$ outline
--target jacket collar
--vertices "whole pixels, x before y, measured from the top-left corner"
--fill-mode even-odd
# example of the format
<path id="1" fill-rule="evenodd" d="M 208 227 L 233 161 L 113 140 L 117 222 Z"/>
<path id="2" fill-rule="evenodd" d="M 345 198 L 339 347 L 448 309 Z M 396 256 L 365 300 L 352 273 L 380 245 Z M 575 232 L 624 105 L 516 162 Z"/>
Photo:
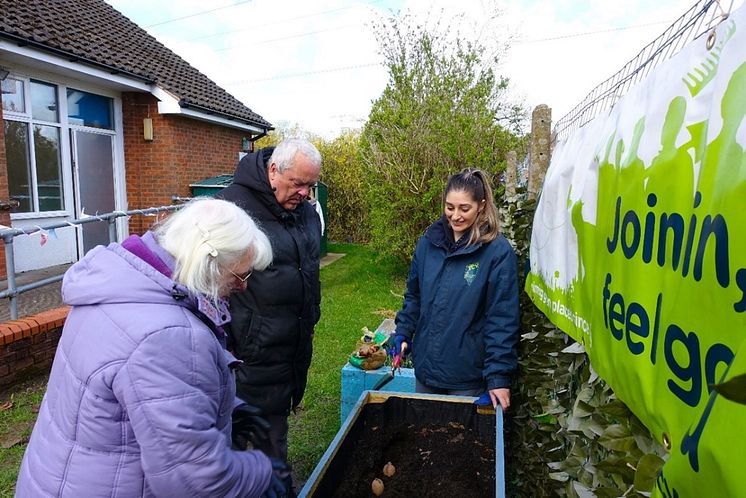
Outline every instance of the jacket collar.
<path id="1" fill-rule="evenodd" d="M 293 211 L 286 210 L 277 201 L 269 181 L 267 169 L 274 147 L 267 147 L 246 155 L 239 163 L 234 174 L 234 183 L 240 185 L 253 191 L 254 195 L 272 214 L 276 218 L 286 225 L 296 225 L 302 203 Z"/>
<path id="2" fill-rule="evenodd" d="M 148 232 L 141 237 L 136 235 L 132 235 L 123 241 L 121 245 L 130 252 L 150 265 L 166 277 L 171 278 L 175 267 L 175 262 L 172 256 L 160 247 L 156 242 L 151 232 Z"/>
<path id="3" fill-rule="evenodd" d="M 441 215 L 441 217 L 432 224 L 426 231 L 425 236 L 432 244 L 445 250 L 448 255 L 461 254 L 465 254 L 470 253 L 481 247 L 482 243 L 478 243 L 470 245 L 466 244 L 469 238 L 471 231 L 466 232 L 458 241 L 453 241 L 453 232 L 445 215 Z"/>
<path id="4" fill-rule="evenodd" d="M 141 237 L 132 235 L 122 242 L 121 246 L 154 268 L 160 273 L 170 279 L 176 266 L 175 258 L 157 243 L 153 234 L 149 231 Z M 174 300 L 183 302 L 188 307 L 201 313 L 216 327 L 220 327 L 231 321 L 226 300 L 221 299 L 215 302 L 200 294 L 194 295 L 181 285 L 174 281 L 171 293 Z"/>

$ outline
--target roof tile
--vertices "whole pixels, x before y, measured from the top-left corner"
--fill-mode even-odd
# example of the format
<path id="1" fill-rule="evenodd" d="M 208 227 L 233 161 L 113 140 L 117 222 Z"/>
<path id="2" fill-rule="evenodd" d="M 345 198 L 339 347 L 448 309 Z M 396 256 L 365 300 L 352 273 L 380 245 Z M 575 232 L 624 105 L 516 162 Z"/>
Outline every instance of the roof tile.
<path id="1" fill-rule="evenodd" d="M 181 105 L 198 106 L 230 119 L 234 119 L 263 128 L 271 128 L 271 124 L 246 106 L 122 14 L 102 0 L 0 0 L 0 37 L 11 38 L 20 44 L 25 43 L 58 53 L 63 52 L 72 60 L 76 59 L 96 65 L 101 65 L 132 74 L 155 83 L 160 87 L 179 97 Z"/>

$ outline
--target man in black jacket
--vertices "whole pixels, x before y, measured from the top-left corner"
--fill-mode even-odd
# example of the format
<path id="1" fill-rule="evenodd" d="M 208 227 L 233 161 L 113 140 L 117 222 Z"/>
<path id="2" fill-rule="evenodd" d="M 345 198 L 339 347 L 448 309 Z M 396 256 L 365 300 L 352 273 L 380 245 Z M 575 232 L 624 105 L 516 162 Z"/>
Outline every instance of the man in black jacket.
<path id="1" fill-rule="evenodd" d="M 307 199 L 320 174 L 321 156 L 313 144 L 301 139 L 287 139 L 273 148 L 266 148 L 246 155 L 238 164 L 232 183 L 216 196 L 231 201 L 244 208 L 269 237 L 274 255 L 273 263 L 264 271 L 250 274 L 245 291 L 232 295 L 231 300 L 232 321 L 229 330 L 229 347 L 241 362 L 237 370 L 237 395 L 249 404 L 258 407 L 271 426 L 268 447 L 262 449 L 271 456 L 287 461 L 288 414 L 301 402 L 306 385 L 307 375 L 311 360 L 313 331 L 320 315 L 319 258 L 322 220 Z"/>

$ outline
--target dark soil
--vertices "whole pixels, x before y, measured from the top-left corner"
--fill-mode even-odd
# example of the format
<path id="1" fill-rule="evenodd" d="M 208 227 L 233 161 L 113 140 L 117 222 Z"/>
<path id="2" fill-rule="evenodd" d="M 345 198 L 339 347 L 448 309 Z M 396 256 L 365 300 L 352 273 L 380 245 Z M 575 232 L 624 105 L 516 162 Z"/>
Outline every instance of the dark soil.
<path id="1" fill-rule="evenodd" d="M 355 446 L 343 477 L 333 496 L 337 498 L 364 498 L 375 497 L 371 488 L 372 481 L 378 477 L 384 484 L 383 498 L 450 497 L 495 497 L 495 454 L 494 443 L 490 446 L 479 440 L 474 432 L 457 423 L 451 422 L 445 425 L 429 424 L 418 425 L 408 424 L 389 425 L 384 433 L 378 426 L 369 427 Z M 389 461 L 395 466 L 396 472 L 391 478 L 383 475 L 383 466 Z"/>

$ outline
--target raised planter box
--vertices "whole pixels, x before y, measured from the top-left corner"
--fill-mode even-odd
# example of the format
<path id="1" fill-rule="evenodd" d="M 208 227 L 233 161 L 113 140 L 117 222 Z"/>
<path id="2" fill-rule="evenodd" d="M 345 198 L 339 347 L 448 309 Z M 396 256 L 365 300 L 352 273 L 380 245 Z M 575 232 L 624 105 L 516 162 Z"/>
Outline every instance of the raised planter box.
<path id="1" fill-rule="evenodd" d="M 502 412 L 478 406 L 473 403 L 476 398 L 453 396 L 364 391 L 300 493 L 299 497 L 316 498 L 350 498 L 371 496 L 371 481 L 379 478 L 386 488 L 381 496 L 436 496 L 505 497 Z M 389 460 L 398 468 L 393 476 L 385 476 L 381 470 Z"/>
<path id="2" fill-rule="evenodd" d="M 29 376 L 48 371 L 53 361 L 64 323 L 70 308 L 65 306 L 15 320 L 3 322 L 0 326 L 0 388 L 16 383 Z"/>

